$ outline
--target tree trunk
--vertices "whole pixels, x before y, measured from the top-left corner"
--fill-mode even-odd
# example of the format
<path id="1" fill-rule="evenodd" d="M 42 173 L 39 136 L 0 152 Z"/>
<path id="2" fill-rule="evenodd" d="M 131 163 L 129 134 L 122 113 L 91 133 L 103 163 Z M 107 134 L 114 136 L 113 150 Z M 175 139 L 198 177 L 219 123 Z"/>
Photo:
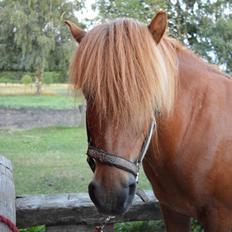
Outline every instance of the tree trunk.
<path id="1" fill-rule="evenodd" d="M 41 95 L 41 89 L 42 85 L 43 73 L 40 69 L 39 71 L 36 71 L 35 76 L 35 81 L 36 93 L 34 94 L 38 95 Z"/>

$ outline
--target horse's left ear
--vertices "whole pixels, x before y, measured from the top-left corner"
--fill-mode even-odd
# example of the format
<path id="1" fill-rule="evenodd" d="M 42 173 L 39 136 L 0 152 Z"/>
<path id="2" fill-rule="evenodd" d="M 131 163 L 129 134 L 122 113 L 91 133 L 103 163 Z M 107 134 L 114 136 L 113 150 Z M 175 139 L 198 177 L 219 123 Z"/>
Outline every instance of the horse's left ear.
<path id="1" fill-rule="evenodd" d="M 154 16 L 151 22 L 148 26 L 149 29 L 153 37 L 157 44 L 159 43 L 161 39 L 165 32 L 167 25 L 167 15 L 164 11 L 160 11 Z"/>
<path id="2" fill-rule="evenodd" d="M 85 36 L 86 32 L 82 29 L 75 25 L 73 22 L 67 20 L 66 19 L 65 24 L 68 26 L 71 33 L 74 39 L 75 39 L 79 44 L 84 36 Z"/>

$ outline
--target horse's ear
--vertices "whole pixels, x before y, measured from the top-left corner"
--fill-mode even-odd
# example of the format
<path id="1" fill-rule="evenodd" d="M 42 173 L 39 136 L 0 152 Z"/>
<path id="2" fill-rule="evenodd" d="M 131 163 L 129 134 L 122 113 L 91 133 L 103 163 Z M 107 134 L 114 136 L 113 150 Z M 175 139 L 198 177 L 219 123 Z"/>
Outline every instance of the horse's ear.
<path id="1" fill-rule="evenodd" d="M 161 39 L 165 32 L 167 25 L 167 15 L 164 11 L 160 11 L 154 16 L 151 22 L 148 26 L 149 29 L 153 37 L 157 44 L 159 43 Z"/>
<path id="2" fill-rule="evenodd" d="M 74 39 L 75 39 L 79 44 L 84 36 L 85 36 L 86 32 L 82 29 L 75 25 L 73 22 L 67 20 L 66 19 L 65 24 L 68 26 L 71 33 Z"/>

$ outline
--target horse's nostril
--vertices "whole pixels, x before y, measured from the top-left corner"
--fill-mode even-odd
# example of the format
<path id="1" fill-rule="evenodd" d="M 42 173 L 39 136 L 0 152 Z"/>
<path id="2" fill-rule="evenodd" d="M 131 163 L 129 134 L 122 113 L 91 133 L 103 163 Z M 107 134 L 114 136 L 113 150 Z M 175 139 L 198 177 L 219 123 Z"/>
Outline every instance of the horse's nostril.
<path id="1" fill-rule="evenodd" d="M 95 203 L 96 199 L 96 195 L 95 197 L 96 194 L 96 191 L 97 187 L 95 183 L 94 182 L 93 180 L 89 185 L 88 188 L 89 195 L 93 202 L 94 201 Z"/>
<path id="2" fill-rule="evenodd" d="M 89 194 L 93 196 L 96 189 L 96 185 L 93 181 L 89 184 L 88 188 L 89 192 Z"/>
<path id="3" fill-rule="evenodd" d="M 99 197 L 97 195 L 98 190 L 97 189 L 97 184 L 93 181 L 89 184 L 88 189 L 89 195 L 94 204 L 98 207 L 99 205 L 99 199 L 98 199 Z"/>
<path id="4" fill-rule="evenodd" d="M 135 193 L 136 186 L 136 182 L 132 182 L 134 183 L 130 183 L 128 187 L 129 187 L 129 195 L 131 195 Z"/>

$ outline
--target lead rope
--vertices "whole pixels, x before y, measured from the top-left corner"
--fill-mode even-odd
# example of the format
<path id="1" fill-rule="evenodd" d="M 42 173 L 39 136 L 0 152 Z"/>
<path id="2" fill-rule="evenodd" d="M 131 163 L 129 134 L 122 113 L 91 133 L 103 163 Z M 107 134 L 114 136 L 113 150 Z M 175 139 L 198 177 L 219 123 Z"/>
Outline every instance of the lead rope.
<path id="1" fill-rule="evenodd" d="M 108 216 L 105 220 L 102 225 L 98 226 L 97 225 L 93 231 L 94 232 L 103 232 L 103 230 L 106 225 L 110 220 L 115 218 L 115 216 Z"/>
<path id="2" fill-rule="evenodd" d="M 19 230 L 13 222 L 8 218 L 2 215 L 0 215 L 0 222 L 4 223 L 3 224 L 7 225 L 9 229 L 13 232 L 19 232 Z"/>
<path id="3" fill-rule="evenodd" d="M 103 230 L 106 225 L 106 224 L 110 222 L 110 220 L 115 218 L 115 216 L 110 216 L 106 217 L 105 221 L 100 225 L 96 226 L 94 230 L 92 231 L 95 232 L 104 232 Z M 148 202 L 149 200 L 149 199 L 145 192 L 143 191 L 145 190 L 139 189 L 136 190 L 136 195 L 144 202 Z"/>

